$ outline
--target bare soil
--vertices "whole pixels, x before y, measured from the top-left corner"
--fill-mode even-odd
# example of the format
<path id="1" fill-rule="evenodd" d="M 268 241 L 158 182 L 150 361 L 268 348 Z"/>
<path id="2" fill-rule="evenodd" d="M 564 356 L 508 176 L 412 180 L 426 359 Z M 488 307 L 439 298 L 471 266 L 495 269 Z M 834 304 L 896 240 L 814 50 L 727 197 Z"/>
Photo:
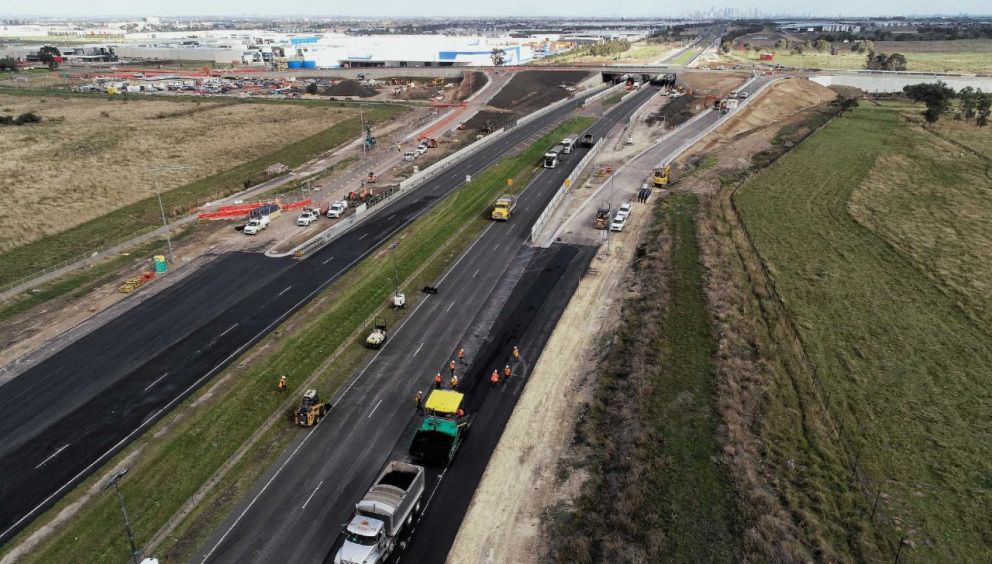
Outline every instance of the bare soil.
<path id="1" fill-rule="evenodd" d="M 517 116 L 526 115 L 568 96 L 569 92 L 558 87 L 562 83 L 575 84 L 585 80 L 589 74 L 587 71 L 519 71 L 513 78 L 488 104 L 496 108 L 512 110 Z"/>

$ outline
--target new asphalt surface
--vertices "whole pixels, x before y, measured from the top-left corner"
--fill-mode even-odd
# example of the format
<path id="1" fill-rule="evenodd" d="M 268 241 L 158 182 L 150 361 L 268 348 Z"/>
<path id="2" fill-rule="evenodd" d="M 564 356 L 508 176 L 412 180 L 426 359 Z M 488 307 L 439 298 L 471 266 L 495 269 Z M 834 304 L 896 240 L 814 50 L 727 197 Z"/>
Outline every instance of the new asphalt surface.
<path id="1" fill-rule="evenodd" d="M 457 367 L 473 425 L 459 455 L 447 469 L 433 468 L 429 476 L 427 497 L 445 501 L 440 505 L 429 504 L 405 558 L 419 562 L 439 562 L 446 555 L 468 503 L 524 383 L 530 362 L 537 357 L 591 258 L 592 250 L 576 246 L 560 246 L 539 252 L 525 245 L 533 222 L 587 150 L 574 150 L 556 169 L 542 169 L 520 196 L 515 213 L 508 223 L 492 223 L 436 284 L 439 294 L 426 296 L 391 334 L 387 342 L 334 398 L 331 411 L 318 426 L 303 431 L 208 540 L 194 560 L 216 562 L 276 561 L 317 562 L 332 559 L 341 528 L 381 467 L 392 458 L 404 458 L 417 417 L 413 399 L 417 390 L 427 391 L 434 373 L 441 371 L 447 380 L 447 364 L 459 348 L 466 348 L 468 365 Z M 589 129 L 599 139 L 658 90 L 649 87 L 628 99 Z M 488 374 L 505 365 L 514 344 L 524 353 L 509 385 L 489 389 Z"/>
<path id="2" fill-rule="evenodd" d="M 414 220 L 446 194 L 463 184 L 466 174 L 476 174 L 517 145 L 564 118 L 582 101 L 577 100 L 517 128 L 501 139 L 459 163 L 303 261 L 267 258 L 253 253 L 232 253 L 220 258 L 185 279 L 82 338 L 0 387 L 0 533 L 0 542 L 6 542 L 30 521 L 181 401 L 398 230 Z M 606 121 L 613 123 L 624 116 L 615 110 Z M 492 265 L 484 264 L 478 269 L 487 273 Z"/>

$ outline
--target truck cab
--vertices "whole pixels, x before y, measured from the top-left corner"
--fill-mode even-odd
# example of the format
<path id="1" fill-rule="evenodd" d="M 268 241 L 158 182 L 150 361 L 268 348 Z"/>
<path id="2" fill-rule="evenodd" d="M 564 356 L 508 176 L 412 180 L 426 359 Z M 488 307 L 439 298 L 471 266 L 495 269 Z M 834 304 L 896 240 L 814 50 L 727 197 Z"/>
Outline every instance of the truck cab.
<path id="1" fill-rule="evenodd" d="M 381 520 L 356 514 L 348 524 L 345 530 L 345 542 L 334 558 L 335 564 L 360 564 L 383 561 L 392 550 L 392 542 L 384 535 L 385 523 Z"/>
<path id="2" fill-rule="evenodd" d="M 561 145 L 563 149 L 564 154 L 570 154 L 575 146 L 575 137 L 567 137 L 561 141 Z"/>
<path id="3" fill-rule="evenodd" d="M 555 168 L 558 164 L 562 154 L 564 154 L 564 149 L 563 145 L 559 144 L 553 147 L 544 155 L 543 166 L 545 168 Z"/>
<path id="4" fill-rule="evenodd" d="M 508 221 L 512 214 L 515 207 L 516 199 L 514 195 L 506 194 L 497 199 L 491 213 L 491 219 L 498 221 Z"/>

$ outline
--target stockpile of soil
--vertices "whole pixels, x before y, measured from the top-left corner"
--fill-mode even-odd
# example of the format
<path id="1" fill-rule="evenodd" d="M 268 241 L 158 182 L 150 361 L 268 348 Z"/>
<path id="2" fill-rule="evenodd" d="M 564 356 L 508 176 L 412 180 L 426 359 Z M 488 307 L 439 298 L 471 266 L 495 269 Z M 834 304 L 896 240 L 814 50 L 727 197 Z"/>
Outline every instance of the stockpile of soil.
<path id="1" fill-rule="evenodd" d="M 471 84 L 466 93 L 464 88 L 460 89 L 461 99 L 465 99 L 469 97 L 479 90 L 489 82 L 484 72 L 477 71 L 472 73 Z"/>
<path id="2" fill-rule="evenodd" d="M 509 121 L 517 119 L 517 114 L 509 112 L 484 111 L 479 112 L 465 123 L 467 129 L 481 130 L 485 124 L 487 120 L 492 120 L 495 130 L 504 126 Z"/>
<path id="3" fill-rule="evenodd" d="M 371 88 L 364 86 L 353 80 L 343 80 L 323 90 L 320 94 L 328 96 L 347 96 L 370 97 L 375 96 L 379 93 Z"/>
<path id="4" fill-rule="evenodd" d="M 698 96 L 683 95 L 673 100 L 658 111 L 651 114 L 645 119 L 649 126 L 653 126 L 657 122 L 664 118 L 666 128 L 670 128 L 675 127 L 685 122 L 695 114 L 694 109 L 697 105 L 702 106 L 704 99 Z M 713 111 L 711 106 L 701 111 Z"/>
<path id="5" fill-rule="evenodd" d="M 577 84 L 589 76 L 588 71 L 523 71 L 517 73 L 509 83 L 490 101 L 490 105 L 497 108 L 512 110 L 518 116 L 526 115 L 568 96 L 570 92 L 558 87 L 563 83 L 570 85 Z"/>

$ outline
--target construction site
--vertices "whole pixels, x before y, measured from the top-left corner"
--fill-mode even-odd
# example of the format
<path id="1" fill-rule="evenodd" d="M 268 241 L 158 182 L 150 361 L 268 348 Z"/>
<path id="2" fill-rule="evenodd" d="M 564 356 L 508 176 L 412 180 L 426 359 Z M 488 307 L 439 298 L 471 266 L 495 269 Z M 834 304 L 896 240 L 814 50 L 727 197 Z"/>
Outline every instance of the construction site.
<path id="1" fill-rule="evenodd" d="M 990 470 L 983 435 L 986 316 L 980 219 L 988 199 L 961 186 L 987 184 L 988 137 L 962 99 L 952 103 L 961 119 L 924 123 L 923 103 L 896 92 L 875 95 L 844 84 L 849 76 L 730 64 L 720 43 L 762 34 L 745 24 L 709 20 L 666 28 L 560 34 L 537 40 L 520 31 L 489 37 L 493 50 L 439 52 L 452 68 L 375 59 L 399 39 L 371 35 L 354 43 L 376 47 L 364 65 L 353 52 L 327 50 L 336 36 L 288 36 L 304 55 L 241 69 L 60 60 L 63 69 L 0 77 L 2 129 L 0 297 L 0 562 L 136 561 L 396 563 L 781 561 L 786 562 L 971 561 L 990 555 L 981 500 L 952 493 L 978 484 Z M 864 271 L 908 303 L 899 308 L 857 273 Z M 893 74 L 884 79 L 925 87 L 935 77 Z M 532 64 L 506 40 L 547 50 Z M 349 65 L 304 68 L 303 61 L 323 57 Z M 907 349 L 905 339 L 926 344 L 928 355 Z M 941 368 L 943 388 L 924 376 Z M 922 229 L 949 234 L 938 245 Z M 423 44 L 464 41 L 455 34 Z M 911 164 L 923 154 L 933 171 Z M 226 49 L 220 41 L 191 49 Z"/>

